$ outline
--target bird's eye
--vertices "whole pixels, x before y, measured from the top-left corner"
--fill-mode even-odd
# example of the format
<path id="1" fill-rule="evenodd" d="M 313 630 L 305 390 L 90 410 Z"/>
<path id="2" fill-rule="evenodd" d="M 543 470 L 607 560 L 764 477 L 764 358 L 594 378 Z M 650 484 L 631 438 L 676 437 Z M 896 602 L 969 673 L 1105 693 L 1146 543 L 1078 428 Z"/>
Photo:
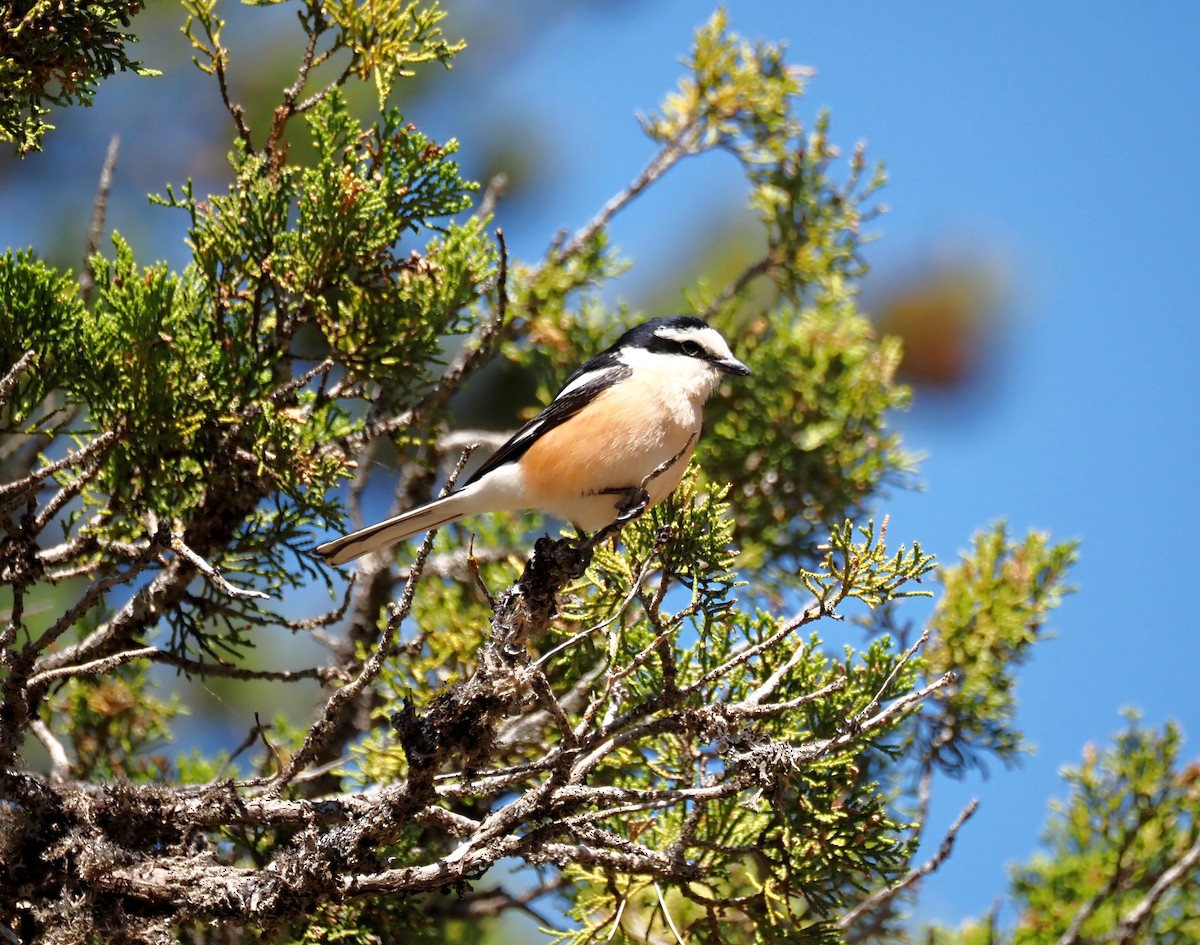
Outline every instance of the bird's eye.
<path id="1" fill-rule="evenodd" d="M 703 349 L 699 344 L 693 341 L 684 341 L 681 345 L 683 353 L 692 357 L 700 357 L 703 353 Z"/>

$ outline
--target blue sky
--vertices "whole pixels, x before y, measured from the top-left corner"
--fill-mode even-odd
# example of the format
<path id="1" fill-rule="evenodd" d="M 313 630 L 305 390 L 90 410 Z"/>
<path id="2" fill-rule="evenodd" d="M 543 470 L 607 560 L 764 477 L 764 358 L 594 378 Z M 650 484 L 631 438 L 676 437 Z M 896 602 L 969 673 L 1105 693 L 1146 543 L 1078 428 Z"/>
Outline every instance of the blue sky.
<path id="1" fill-rule="evenodd" d="M 803 110 L 832 109 L 834 137 L 848 147 L 862 138 L 890 170 L 879 240 L 868 252 L 876 271 L 894 279 L 931 254 L 977 252 L 1002 261 L 1011 285 L 986 382 L 961 399 L 919 394 L 915 409 L 897 420 L 909 447 L 925 453 L 922 492 L 896 493 L 883 502 L 894 540 L 917 540 L 951 561 L 976 529 L 1003 517 L 1018 535 L 1031 527 L 1083 542 L 1073 595 L 1051 621 L 1058 637 L 1042 647 L 1021 677 L 1022 722 L 1038 752 L 1016 770 L 939 786 L 931 832 L 941 831 L 972 795 L 984 802 L 945 868 L 925 885 L 922 915 L 951 922 L 986 911 L 1005 887 L 1006 866 L 1031 854 L 1062 765 L 1077 763 L 1085 743 L 1106 743 L 1124 706 L 1138 706 L 1152 725 L 1174 717 L 1194 739 L 1200 731 L 1191 521 L 1186 508 L 1197 498 L 1200 314 L 1194 270 L 1200 255 L 1200 122 L 1200 6 L 1180 2 L 1143 5 L 779 2 L 732 0 L 730 26 L 747 37 L 787 41 L 793 60 L 816 68 Z M 712 11 L 705 3 L 560 4 L 550 25 L 526 32 L 528 17 L 489 23 L 441 84 L 441 91 L 414 104 L 409 116 L 435 137 L 458 136 L 470 170 L 474 130 L 514 124 L 552 144 L 553 161 L 503 222 L 514 254 L 535 257 L 558 229 L 578 227 L 641 169 L 653 150 L 633 119 L 677 83 L 692 31 Z M 631 296 L 682 250 L 688 235 L 739 206 L 745 195 L 733 165 L 718 157 L 697 162 L 615 222 L 613 240 L 638 264 L 618 293 Z M 49 139 L 46 167 L 90 191 L 104 151 L 100 128 L 115 127 L 133 142 L 164 114 L 192 109 L 191 100 L 163 101 L 130 111 L 126 79 L 90 113 L 61 123 L 89 146 L 71 154 L 71 138 Z M 167 134 L 154 154 L 153 174 L 118 181 L 111 213 L 116 225 L 136 231 L 145 193 L 204 170 L 187 166 L 188 146 Z M 53 237 L 32 212 L 21 181 L 32 169 L 9 166 L 0 180 L 0 237 L 5 245 L 42 244 Z M 182 261 L 183 249 L 179 233 L 140 247 L 142 256 Z"/>

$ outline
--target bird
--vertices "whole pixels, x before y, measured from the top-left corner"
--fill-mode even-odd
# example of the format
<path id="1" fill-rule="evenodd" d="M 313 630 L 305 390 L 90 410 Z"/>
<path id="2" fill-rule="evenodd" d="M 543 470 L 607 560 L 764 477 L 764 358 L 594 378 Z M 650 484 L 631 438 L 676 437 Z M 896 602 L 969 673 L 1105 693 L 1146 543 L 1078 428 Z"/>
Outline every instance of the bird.
<path id="1" fill-rule="evenodd" d="M 750 376 L 750 368 L 735 357 L 723 336 L 696 315 L 678 315 L 650 319 L 628 330 L 571 374 L 555 398 L 491 455 L 462 485 L 443 497 L 314 548 L 331 565 L 343 564 L 431 529 L 477 514 L 536 509 L 573 524 L 582 533 L 592 533 L 638 513 L 666 498 L 678 486 L 701 431 L 703 405 L 726 376 Z"/>

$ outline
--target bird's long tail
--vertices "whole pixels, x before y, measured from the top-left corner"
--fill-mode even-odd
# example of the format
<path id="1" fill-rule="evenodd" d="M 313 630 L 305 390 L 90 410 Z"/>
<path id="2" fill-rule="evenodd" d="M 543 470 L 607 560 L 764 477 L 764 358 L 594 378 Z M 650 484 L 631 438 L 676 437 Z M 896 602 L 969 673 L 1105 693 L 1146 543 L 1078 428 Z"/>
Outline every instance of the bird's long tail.
<path id="1" fill-rule="evenodd" d="M 430 529 L 454 522 L 466 516 L 487 510 L 487 505 L 481 507 L 476 489 L 470 487 L 350 534 L 318 546 L 315 551 L 334 565 L 339 565 L 394 544 Z"/>

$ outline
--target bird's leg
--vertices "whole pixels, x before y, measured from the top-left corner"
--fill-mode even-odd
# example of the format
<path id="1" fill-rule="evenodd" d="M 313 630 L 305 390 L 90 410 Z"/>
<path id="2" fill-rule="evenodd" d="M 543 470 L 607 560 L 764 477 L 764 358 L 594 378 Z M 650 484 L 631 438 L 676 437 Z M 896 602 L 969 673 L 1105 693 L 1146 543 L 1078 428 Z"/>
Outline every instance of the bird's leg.
<path id="1" fill-rule="evenodd" d="M 612 494 L 625 497 L 616 506 L 618 514 L 613 523 L 605 531 L 614 527 L 618 527 L 641 515 L 649 505 L 650 497 L 647 486 L 674 466 L 692 449 L 699 433 L 693 432 L 680 450 L 667 460 L 661 463 L 642 480 L 639 486 L 612 487 L 600 490 L 600 494 Z"/>
<path id="2" fill-rule="evenodd" d="M 651 482 L 673 467 L 678 462 L 693 448 L 700 432 L 695 430 L 678 452 L 669 459 L 660 464 L 648 475 L 642 481 L 641 485 L 642 491 Z"/>

